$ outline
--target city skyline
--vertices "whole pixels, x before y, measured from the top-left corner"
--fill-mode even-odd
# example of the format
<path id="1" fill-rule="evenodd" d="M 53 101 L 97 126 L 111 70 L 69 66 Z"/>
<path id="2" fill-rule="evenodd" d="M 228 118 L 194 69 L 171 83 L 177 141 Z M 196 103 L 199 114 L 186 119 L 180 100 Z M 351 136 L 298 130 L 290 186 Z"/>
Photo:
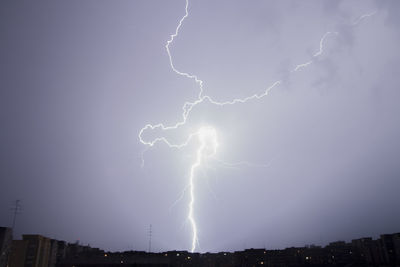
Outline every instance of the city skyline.
<path id="1" fill-rule="evenodd" d="M 113 266 L 122 264 L 126 266 L 147 266 L 151 265 L 164 266 L 223 266 L 227 267 L 238 266 L 310 266 L 397 266 L 400 262 L 400 233 L 386 234 L 381 234 L 379 238 L 364 237 L 351 240 L 351 242 L 339 241 L 331 242 L 325 246 L 308 245 L 299 247 L 289 247 L 282 249 L 251 248 L 232 252 L 226 251 L 201 253 L 177 250 L 157 252 L 143 251 L 126 251 L 112 252 L 79 244 L 79 242 L 69 243 L 39 235 L 29 234 L 24 234 L 22 240 L 12 240 L 12 232 L 11 228 L 0 227 L 0 266 L 17 267 L 31 265 L 42 267 L 71 266 Z"/>

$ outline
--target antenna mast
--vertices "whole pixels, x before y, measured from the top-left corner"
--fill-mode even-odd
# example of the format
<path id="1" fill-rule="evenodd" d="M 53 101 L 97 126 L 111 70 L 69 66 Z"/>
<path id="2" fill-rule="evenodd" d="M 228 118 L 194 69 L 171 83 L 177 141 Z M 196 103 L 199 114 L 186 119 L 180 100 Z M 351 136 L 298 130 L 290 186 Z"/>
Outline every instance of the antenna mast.
<path id="1" fill-rule="evenodd" d="M 149 233 L 148 231 L 149 237 L 149 249 L 148 250 L 150 254 L 151 251 L 151 243 L 152 239 L 151 241 L 152 237 L 152 226 L 150 223 L 149 229 Z"/>
<path id="2" fill-rule="evenodd" d="M 15 206 L 10 210 L 13 210 L 14 212 L 12 227 L 13 231 L 15 227 L 16 217 L 18 213 L 19 213 L 21 209 L 20 200 L 16 200 L 15 202 Z"/>

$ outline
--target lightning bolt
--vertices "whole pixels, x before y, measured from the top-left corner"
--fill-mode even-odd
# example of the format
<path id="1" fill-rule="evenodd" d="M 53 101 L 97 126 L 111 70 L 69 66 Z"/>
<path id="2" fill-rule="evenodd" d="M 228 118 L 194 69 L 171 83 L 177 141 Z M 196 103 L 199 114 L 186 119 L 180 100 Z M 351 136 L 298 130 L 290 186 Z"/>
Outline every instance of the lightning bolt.
<path id="1" fill-rule="evenodd" d="M 183 191 L 189 190 L 189 194 L 190 200 L 188 204 L 188 220 L 191 224 L 192 232 L 191 252 L 194 252 L 198 243 L 198 230 L 194 214 L 195 194 L 195 178 L 196 170 L 201 167 L 202 163 L 209 157 L 216 155 L 218 146 L 216 130 L 212 127 L 202 127 L 196 131 L 189 134 L 184 141 L 177 143 L 170 141 L 167 137 L 163 136 L 148 140 L 143 137 L 144 133 L 148 131 L 160 130 L 164 132 L 171 130 L 175 130 L 184 125 L 185 125 L 193 108 L 206 101 L 214 105 L 220 106 L 233 105 L 240 103 L 245 103 L 254 100 L 259 100 L 267 96 L 270 91 L 281 84 L 283 80 L 277 80 L 261 92 L 242 98 L 236 98 L 224 101 L 220 101 L 214 100 L 210 95 L 204 95 L 203 85 L 203 81 L 193 74 L 181 71 L 175 67 L 171 53 L 170 46 L 178 35 L 184 21 L 189 15 L 189 0 L 185 0 L 185 13 L 181 18 L 174 32 L 170 37 L 165 46 L 168 55 L 170 67 L 178 75 L 192 80 L 199 86 L 199 92 L 195 100 L 185 102 L 182 107 L 182 119 L 171 125 L 164 125 L 163 123 L 153 124 L 147 123 L 139 132 L 138 137 L 140 142 L 148 148 L 153 146 L 159 142 L 164 142 L 168 147 L 178 149 L 185 147 L 197 137 L 199 144 L 196 154 L 195 161 L 190 167 L 189 180 L 189 184 Z M 315 59 L 321 56 L 324 51 L 324 44 L 327 37 L 331 35 L 338 35 L 338 33 L 327 31 L 321 38 L 319 44 L 319 49 L 312 57 L 309 61 L 297 65 L 290 73 L 296 72 L 311 65 Z M 377 13 L 373 12 L 359 17 L 352 25 L 357 25 L 364 19 Z M 246 162 L 233 163 L 235 164 L 223 163 L 228 166 L 247 165 L 256 165 Z M 143 154 L 146 150 L 142 154 L 142 167 L 144 164 Z M 183 193 L 182 195 L 179 199 L 183 198 Z M 261 166 L 262 164 L 256 164 Z"/>
<path id="2" fill-rule="evenodd" d="M 196 169 L 200 167 L 204 157 L 207 157 L 215 155 L 218 144 L 217 141 L 217 137 L 215 129 L 211 127 L 202 127 L 198 132 L 198 136 L 200 144 L 196 154 L 196 161 L 192 165 L 190 170 L 189 185 L 190 198 L 188 219 L 189 219 L 192 229 L 192 241 L 191 252 L 194 252 L 198 243 L 197 228 L 196 222 L 194 216 L 194 205 L 195 201 L 194 188 L 194 182 Z M 211 147 L 211 153 L 207 154 L 206 150 L 209 146 Z"/>

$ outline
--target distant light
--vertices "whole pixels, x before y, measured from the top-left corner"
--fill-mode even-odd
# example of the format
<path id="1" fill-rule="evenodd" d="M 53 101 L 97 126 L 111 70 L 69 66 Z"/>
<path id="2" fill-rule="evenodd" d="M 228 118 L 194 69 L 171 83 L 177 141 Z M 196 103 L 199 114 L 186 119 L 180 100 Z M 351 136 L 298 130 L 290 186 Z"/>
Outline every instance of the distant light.
<path id="1" fill-rule="evenodd" d="M 304 258 L 307 260 L 310 258 L 308 256 Z"/>
<path id="2" fill-rule="evenodd" d="M 187 259 L 190 260 L 191 258 L 192 257 L 188 256 Z"/>
<path id="3" fill-rule="evenodd" d="M 120 263 L 124 263 L 122 259 L 120 262 Z"/>
<path id="4" fill-rule="evenodd" d="M 224 253 L 224 257 L 225 256 L 228 254 Z"/>
<path id="5" fill-rule="evenodd" d="M 265 262 L 261 261 L 260 264 L 263 265 L 264 263 Z"/>
<path id="6" fill-rule="evenodd" d="M 178 254 L 177 252 L 176 256 L 180 256 L 179 252 Z"/>
<path id="7" fill-rule="evenodd" d="M 104 253 L 104 257 L 107 257 L 109 255 L 105 254 Z"/>
<path id="8" fill-rule="evenodd" d="M 164 256 L 168 256 L 168 254 L 166 252 Z"/>

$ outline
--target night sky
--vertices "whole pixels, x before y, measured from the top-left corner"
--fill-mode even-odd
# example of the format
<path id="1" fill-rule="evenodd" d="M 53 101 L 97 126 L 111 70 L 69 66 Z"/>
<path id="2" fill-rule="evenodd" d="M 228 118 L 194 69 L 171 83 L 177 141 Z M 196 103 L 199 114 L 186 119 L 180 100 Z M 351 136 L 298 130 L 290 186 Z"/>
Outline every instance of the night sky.
<path id="1" fill-rule="evenodd" d="M 146 131 L 143 136 L 147 140 L 163 136 L 174 142 L 181 142 L 193 131 L 205 126 L 213 127 L 217 132 L 219 145 L 216 155 L 207 159 L 196 172 L 195 209 L 199 240 L 197 251 L 231 251 L 255 247 L 280 248 L 310 244 L 324 245 L 331 242 L 400 231 L 400 17 L 400 1 L 333 1 L 329 0 L 291 1 L 274 0 L 233 1 L 189 0 L 189 12 L 170 48 L 174 64 L 178 70 L 197 75 L 204 83 L 204 93 L 219 102 L 262 93 L 277 80 L 283 81 L 264 98 L 222 107 L 206 101 L 194 107 L 185 125 L 170 131 Z M 192 230 L 187 219 L 189 196 L 187 190 L 190 168 L 195 159 L 198 142 L 194 141 L 182 149 L 174 149 L 161 142 L 149 148 L 140 142 L 138 133 L 147 123 L 173 125 L 181 120 L 183 103 L 198 98 L 199 88 L 194 81 L 176 74 L 171 68 L 165 45 L 185 14 L 185 0 L 85 1 L 53 1 L 4 0 L 0 5 L 0 226 L 11 226 L 13 201 L 20 198 L 22 209 L 17 218 L 14 236 L 37 233 L 53 238 L 86 244 L 108 250 L 148 250 L 148 227 L 152 224 L 152 251 L 163 251 L 175 249 L 190 250 Z M 325 38 L 321 55 L 313 57 L 320 49 L 320 41 L 326 32 L 333 32 Z M 293 73 L 296 65 L 313 62 Z"/>

